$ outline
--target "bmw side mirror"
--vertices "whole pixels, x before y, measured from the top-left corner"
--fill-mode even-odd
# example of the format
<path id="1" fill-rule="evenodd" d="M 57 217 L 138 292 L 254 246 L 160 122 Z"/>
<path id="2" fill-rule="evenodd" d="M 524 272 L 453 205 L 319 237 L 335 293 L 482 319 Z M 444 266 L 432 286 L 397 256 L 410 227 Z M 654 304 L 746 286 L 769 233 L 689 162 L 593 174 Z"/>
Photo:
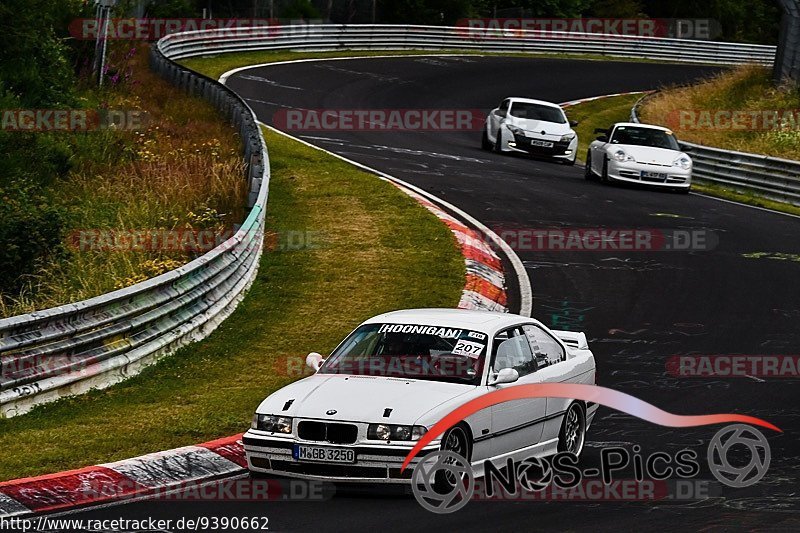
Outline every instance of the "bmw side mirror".
<path id="1" fill-rule="evenodd" d="M 579 122 L 575 120 L 570 120 L 569 123 L 570 127 L 574 127 L 578 126 Z"/>
<path id="2" fill-rule="evenodd" d="M 306 361 L 306 365 L 311 368 L 315 372 L 317 372 L 324 362 L 324 359 L 322 355 L 316 352 L 312 352 L 307 355 Z"/>
<path id="3" fill-rule="evenodd" d="M 519 379 L 519 375 L 518 371 L 512 368 L 503 368 L 497 374 L 491 375 L 488 384 L 492 386 L 501 384 L 512 383 Z"/>

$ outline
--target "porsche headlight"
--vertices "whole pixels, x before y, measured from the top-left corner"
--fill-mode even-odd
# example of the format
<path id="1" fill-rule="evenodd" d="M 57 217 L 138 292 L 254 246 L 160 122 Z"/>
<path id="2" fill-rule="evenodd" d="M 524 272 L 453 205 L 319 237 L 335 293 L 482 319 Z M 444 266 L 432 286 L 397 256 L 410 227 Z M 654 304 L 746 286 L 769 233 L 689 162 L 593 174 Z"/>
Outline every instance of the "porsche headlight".
<path id="1" fill-rule="evenodd" d="M 575 134 L 574 133 L 570 133 L 562 136 L 560 139 L 561 142 L 570 142 L 575 138 Z"/>
<path id="2" fill-rule="evenodd" d="M 621 162 L 635 162 L 635 159 L 631 156 L 627 154 L 622 150 L 616 150 L 618 151 L 614 152 L 613 157 L 616 161 Z"/>
<path id="3" fill-rule="evenodd" d="M 292 431 L 292 418 L 280 416 L 272 415 L 255 414 L 251 424 L 251 428 L 270 432 L 290 434 Z"/>
<path id="4" fill-rule="evenodd" d="M 385 424 L 370 424 L 368 427 L 367 437 L 371 440 L 385 440 L 412 441 L 419 440 L 428 430 L 422 426 L 395 425 Z"/>
<path id="5" fill-rule="evenodd" d="M 689 170 L 692 164 L 691 160 L 685 156 L 681 156 L 673 162 L 673 166 L 677 166 L 684 170 Z"/>

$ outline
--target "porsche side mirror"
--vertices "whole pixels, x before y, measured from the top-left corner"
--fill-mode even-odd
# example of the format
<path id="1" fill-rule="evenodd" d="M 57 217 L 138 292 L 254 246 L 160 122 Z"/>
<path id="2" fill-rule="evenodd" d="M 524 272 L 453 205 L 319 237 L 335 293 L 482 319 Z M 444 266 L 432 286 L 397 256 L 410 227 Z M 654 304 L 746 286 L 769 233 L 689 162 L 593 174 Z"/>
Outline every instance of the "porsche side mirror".
<path id="1" fill-rule="evenodd" d="M 692 151 L 692 147 L 688 145 L 683 145 L 679 148 L 684 152 L 688 152 Z"/>
<path id="2" fill-rule="evenodd" d="M 579 123 L 579 121 L 574 120 L 570 120 L 569 123 L 570 127 L 576 127 Z"/>
<path id="3" fill-rule="evenodd" d="M 518 371 L 512 368 L 503 368 L 497 374 L 491 375 L 488 384 L 492 386 L 501 384 L 512 383 L 519 379 L 519 375 Z"/>
<path id="4" fill-rule="evenodd" d="M 606 135 L 601 135 L 596 138 L 597 141 L 604 142 L 602 143 L 608 142 L 608 139 Z"/>
<path id="5" fill-rule="evenodd" d="M 324 359 L 322 355 L 316 352 L 312 352 L 307 355 L 306 361 L 306 365 L 316 372 L 317 372 L 322 365 L 324 361 Z"/>

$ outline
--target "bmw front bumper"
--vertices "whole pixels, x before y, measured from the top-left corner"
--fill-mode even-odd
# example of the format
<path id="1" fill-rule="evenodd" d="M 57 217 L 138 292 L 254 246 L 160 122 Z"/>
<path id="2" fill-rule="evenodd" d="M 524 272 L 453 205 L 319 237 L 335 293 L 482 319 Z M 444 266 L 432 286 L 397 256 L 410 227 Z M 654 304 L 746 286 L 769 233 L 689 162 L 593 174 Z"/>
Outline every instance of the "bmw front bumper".
<path id="1" fill-rule="evenodd" d="M 439 449 L 439 442 L 435 442 L 423 448 L 405 471 L 400 472 L 403 461 L 416 443 L 407 441 L 400 444 L 377 444 L 371 443 L 337 444 L 302 440 L 290 435 L 281 435 L 251 429 L 244 435 L 243 440 L 249 470 L 253 472 L 296 478 L 340 482 L 379 483 L 410 484 L 414 466 L 428 454 Z M 296 445 L 301 445 L 328 448 L 347 448 L 355 451 L 355 463 L 346 463 L 315 461 L 302 461 L 297 459 L 294 452 Z"/>

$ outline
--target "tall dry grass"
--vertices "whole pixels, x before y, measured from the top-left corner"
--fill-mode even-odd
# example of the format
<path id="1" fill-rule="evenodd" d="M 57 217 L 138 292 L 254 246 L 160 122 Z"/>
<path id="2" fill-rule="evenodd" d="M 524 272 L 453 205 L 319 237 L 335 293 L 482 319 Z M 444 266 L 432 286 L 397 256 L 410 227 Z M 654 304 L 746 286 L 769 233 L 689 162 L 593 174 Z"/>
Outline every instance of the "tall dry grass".
<path id="1" fill-rule="evenodd" d="M 57 183 L 49 193 L 50 201 L 63 206 L 67 216 L 66 241 L 78 230 L 173 230 L 200 229 L 224 232 L 243 220 L 247 193 L 238 135 L 205 101 L 185 95 L 150 72 L 147 62 L 147 49 L 140 49 L 125 59 L 131 74 L 128 81 L 102 93 L 88 91 L 85 100 L 113 109 L 138 109 L 147 112 L 146 126 L 137 131 L 102 131 L 86 133 L 61 133 L 75 154 L 68 178 Z M 139 282 L 177 267 L 191 260 L 196 253 L 171 250 L 135 251 L 117 250 L 109 251 L 81 250 L 65 242 L 63 250 L 26 277 L 25 287 L 21 293 L 0 295 L 0 315 L 9 316 L 83 299 Z"/>
<path id="2" fill-rule="evenodd" d="M 669 88 L 646 100 L 641 110 L 640 117 L 643 122 L 659 124 L 673 128 L 680 139 L 710 146 L 800 160 L 800 124 L 793 121 L 779 121 L 774 127 L 737 129 L 729 126 L 725 120 L 712 120 L 711 127 L 692 128 L 686 122 L 682 128 L 678 113 L 683 110 L 692 112 L 703 111 L 714 112 L 718 110 L 756 112 L 761 116 L 763 112 L 794 110 L 800 109 L 800 92 L 796 86 L 775 87 L 772 82 L 770 68 L 748 65 L 718 74 L 700 83 L 686 87 Z"/>

